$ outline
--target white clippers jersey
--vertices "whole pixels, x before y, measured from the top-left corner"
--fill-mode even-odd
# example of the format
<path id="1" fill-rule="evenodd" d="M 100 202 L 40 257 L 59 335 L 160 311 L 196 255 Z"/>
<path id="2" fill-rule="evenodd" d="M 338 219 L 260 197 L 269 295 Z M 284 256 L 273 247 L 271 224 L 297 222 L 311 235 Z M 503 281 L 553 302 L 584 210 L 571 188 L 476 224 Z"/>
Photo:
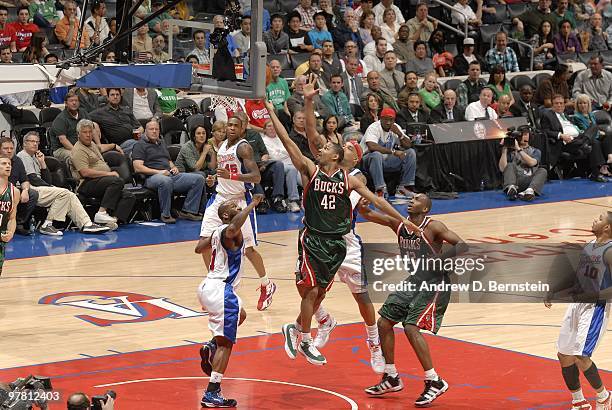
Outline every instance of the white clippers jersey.
<path id="1" fill-rule="evenodd" d="M 585 246 L 580 256 L 579 264 L 577 270 L 577 281 L 582 290 L 586 293 L 592 293 L 601 291 L 612 286 L 612 274 L 604 259 L 607 251 L 612 252 L 612 241 L 602 244 L 597 244 L 594 239 Z"/>
<path id="2" fill-rule="evenodd" d="M 355 232 L 355 223 L 357 215 L 357 205 L 362 196 L 359 193 L 353 190 L 350 194 L 353 215 L 352 222 L 352 227 L 350 232 L 343 236 L 346 243 L 346 257 L 341 266 L 349 267 L 357 271 L 361 271 L 362 261 L 362 248 L 361 239 Z M 361 173 L 360 169 L 354 169 L 349 173 L 350 177 Z"/>
<path id="3" fill-rule="evenodd" d="M 208 279 L 218 279 L 230 284 L 235 288 L 238 284 L 241 278 L 244 256 L 244 240 L 240 249 L 233 251 L 229 250 L 224 247 L 221 238 L 222 231 L 229 225 L 225 224 L 215 229 L 211 237 L 211 245 L 212 251 L 211 262 L 209 268 Z"/>
<path id="4" fill-rule="evenodd" d="M 218 167 L 227 169 L 232 173 L 239 174 L 243 174 L 243 166 L 242 162 L 238 156 L 237 151 L 238 146 L 243 143 L 248 143 L 246 140 L 242 139 L 235 144 L 228 148 L 227 146 L 228 140 L 226 139 L 219 148 L 217 155 Z M 247 189 L 247 184 L 241 181 L 237 181 L 228 179 L 218 178 L 217 188 L 216 189 L 217 193 L 224 197 L 229 198 L 240 196 L 244 194 Z"/>

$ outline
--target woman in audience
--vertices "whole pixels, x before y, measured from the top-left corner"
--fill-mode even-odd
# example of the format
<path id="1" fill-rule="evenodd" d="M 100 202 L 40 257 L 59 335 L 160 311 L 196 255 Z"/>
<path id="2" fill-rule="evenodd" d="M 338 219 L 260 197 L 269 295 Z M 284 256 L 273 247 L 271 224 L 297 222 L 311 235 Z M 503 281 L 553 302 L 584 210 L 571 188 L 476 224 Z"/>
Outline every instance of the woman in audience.
<path id="1" fill-rule="evenodd" d="M 321 135 L 328 141 L 338 144 L 343 145 L 343 140 L 342 135 L 338 131 L 338 118 L 334 115 L 329 115 L 323 122 L 323 131 Z"/>
<path id="2" fill-rule="evenodd" d="M 494 100 L 497 102 L 502 95 L 508 95 L 511 99 L 511 105 L 514 104 L 514 100 L 512 94 L 509 82 L 506 79 L 505 73 L 505 69 L 500 65 L 496 65 L 490 69 L 490 74 L 488 83 L 487 87 L 488 87 L 493 91 L 494 95 Z"/>
<path id="3" fill-rule="evenodd" d="M 26 49 L 23 54 L 23 63 L 44 64 L 44 59 L 49 53 L 46 47 L 48 43 L 45 33 L 41 31 L 33 34 L 30 45 Z"/>
<path id="4" fill-rule="evenodd" d="M 364 44 L 365 45 L 373 41 L 374 41 L 371 32 L 372 27 L 374 27 L 375 23 L 375 14 L 371 11 L 365 11 L 362 15 L 360 20 L 360 24 L 359 33 L 361 37 Z"/>
<path id="5" fill-rule="evenodd" d="M 217 120 L 213 124 L 211 132 L 213 136 L 208 140 L 207 144 L 211 145 L 211 151 L 216 155 L 221 145 L 226 138 L 226 122 Z"/>
<path id="6" fill-rule="evenodd" d="M 437 82 L 437 74 L 434 72 L 430 72 L 425 75 L 422 88 L 418 92 L 422 100 L 424 105 L 427 109 L 432 110 L 439 106 L 442 101 L 442 94 L 440 90 L 439 84 Z"/>
<path id="7" fill-rule="evenodd" d="M 573 108 L 574 104 L 570 97 L 570 91 L 568 85 L 568 81 L 572 73 L 570 66 L 563 64 L 559 64 L 556 68 L 551 78 L 543 80 L 538 87 L 535 94 L 535 101 L 538 105 L 542 105 L 546 108 L 552 108 L 552 96 L 557 93 L 564 96 L 566 104 L 566 108 Z"/>
<path id="8" fill-rule="evenodd" d="M 272 121 L 268 119 L 264 125 L 264 131 L 262 138 L 268 152 L 270 160 L 282 162 L 284 166 L 285 178 L 285 185 L 287 190 L 288 208 L 290 212 L 300 212 L 299 195 L 298 186 L 302 185 L 300 176 L 293 164 L 286 150 L 277 135 L 274 127 Z"/>
<path id="9" fill-rule="evenodd" d="M 576 53 L 581 53 L 581 45 L 575 33 L 572 32 L 571 22 L 565 18 L 559 22 L 559 29 L 558 33 L 554 36 L 554 40 L 555 50 L 557 54 Z"/>
<path id="10" fill-rule="evenodd" d="M 399 30 L 399 26 L 396 22 L 396 14 L 392 7 L 384 10 L 383 17 L 383 22 L 380 26 L 382 33 L 382 37 L 386 39 L 388 44 L 394 44 L 396 40 Z"/>
<path id="11" fill-rule="evenodd" d="M 111 50 L 106 50 L 102 55 L 102 61 L 105 62 L 116 62 L 116 59 L 115 52 Z"/>
<path id="12" fill-rule="evenodd" d="M 534 48 L 534 70 L 542 70 L 545 66 L 549 66 L 556 62 L 555 57 L 555 49 L 553 39 L 552 25 L 548 20 L 543 20 L 538 29 L 538 33 L 533 36 L 531 40 L 531 44 Z"/>
<path id="13" fill-rule="evenodd" d="M 210 156 L 212 148 L 207 142 L 207 134 L 206 129 L 202 126 L 195 126 L 190 132 L 190 140 L 184 144 L 182 146 L 175 162 L 176 167 L 182 172 L 193 172 L 202 174 L 205 178 L 211 175 L 216 168 L 216 155 L 214 152 Z"/>
<path id="14" fill-rule="evenodd" d="M 582 133 L 592 126 L 597 124 L 592 110 L 591 102 L 591 98 L 585 94 L 579 94 L 576 98 L 576 109 L 574 113 L 573 122 Z"/>
<path id="15" fill-rule="evenodd" d="M 366 98 L 366 109 L 360 121 L 360 130 L 363 135 L 368 127 L 373 123 L 379 120 L 379 115 L 382 109 L 383 105 L 381 98 L 377 94 L 369 93 Z"/>

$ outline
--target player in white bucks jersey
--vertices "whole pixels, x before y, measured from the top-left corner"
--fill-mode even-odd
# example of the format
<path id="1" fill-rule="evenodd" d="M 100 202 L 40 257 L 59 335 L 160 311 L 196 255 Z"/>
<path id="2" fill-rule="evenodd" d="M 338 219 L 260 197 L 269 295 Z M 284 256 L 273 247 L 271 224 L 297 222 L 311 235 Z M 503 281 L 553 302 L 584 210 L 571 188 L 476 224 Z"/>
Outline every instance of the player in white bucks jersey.
<path id="1" fill-rule="evenodd" d="M 606 332 L 612 301 L 612 212 L 605 211 L 593 222 L 592 231 L 597 238 L 585 245 L 581 253 L 573 287 L 550 292 L 544 305 L 550 308 L 553 297 L 571 295 L 575 301 L 568 306 L 562 325 L 557 344 L 560 364 L 564 381 L 572 396 L 572 410 L 587 410 L 593 408 L 585 398 L 582 391 L 579 376 L 580 370 L 596 393 L 596 410 L 612 410 L 612 393 L 607 390 L 602 381 L 597 368 L 591 357 Z"/>
<path id="2" fill-rule="evenodd" d="M 243 263 L 246 243 L 242 233 L 242 227 L 248 219 L 250 212 L 263 200 L 263 195 L 255 195 L 252 202 L 242 210 L 236 200 L 227 200 L 218 206 L 218 216 L 222 224 L 215 229 L 211 236 L 200 239 L 196 248 L 196 253 L 201 253 L 204 248 L 211 247 L 212 252 L 208 275 L 200 284 L 198 290 L 198 297 L 202 306 L 209 314 L 209 328 L 213 335 L 213 339 L 200 348 L 201 363 L 202 370 L 211 378 L 201 401 L 203 407 L 236 407 L 236 400 L 224 398 L 221 394 L 220 384 L 229 361 L 233 345 L 236 341 L 238 326 L 246 319 L 246 313 L 242 307 L 241 300 L 235 290 L 239 284 L 243 268 Z"/>
<path id="3" fill-rule="evenodd" d="M 218 211 L 220 204 L 227 200 L 236 200 L 241 208 L 245 208 L 251 199 L 249 189 L 252 185 L 260 182 L 261 178 L 258 166 L 253 159 L 253 151 L 248 142 L 241 137 L 246 129 L 239 117 L 230 117 L 227 123 L 227 138 L 221 145 L 217 153 L 217 184 L 216 193 L 209 199 L 201 227 L 200 238 L 208 238 L 222 223 L 218 215 Z M 245 255 L 252 264 L 261 280 L 260 295 L 257 308 L 264 311 L 272 302 L 272 296 L 276 289 L 276 285 L 268 279 L 261 255 L 255 250 L 256 240 L 255 235 L 256 227 L 255 210 L 249 217 L 249 221 L 242 226 L 242 232 L 246 248 Z M 206 265 L 210 265 L 211 249 L 207 248 L 201 252 Z"/>

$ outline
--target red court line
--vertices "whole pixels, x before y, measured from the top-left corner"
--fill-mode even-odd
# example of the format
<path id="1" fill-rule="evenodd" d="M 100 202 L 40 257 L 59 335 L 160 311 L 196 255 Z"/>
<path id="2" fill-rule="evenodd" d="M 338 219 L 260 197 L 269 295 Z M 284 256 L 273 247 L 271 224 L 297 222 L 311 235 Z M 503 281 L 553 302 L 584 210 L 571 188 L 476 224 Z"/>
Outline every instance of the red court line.
<path id="1" fill-rule="evenodd" d="M 403 391 L 380 398 L 371 398 L 362 390 L 380 379 L 368 366 L 369 354 L 364 341 L 365 330 L 360 323 L 337 327 L 331 341 L 323 350 L 330 364 L 320 367 L 309 365 L 301 356 L 292 362 L 282 349 L 282 337 L 277 334 L 239 339 L 226 374 L 228 378 L 262 379 L 310 386 L 331 391 L 355 401 L 360 408 L 381 410 L 411 408 L 414 400 L 422 390 L 422 370 L 402 333 L 396 333 L 396 363 L 406 386 Z M 90 394 L 101 394 L 108 388 L 97 385 L 143 379 L 170 379 L 119 385 L 110 387 L 118 393 L 117 408 L 133 410 L 148 409 L 198 409 L 201 396 L 208 382 L 200 370 L 197 344 L 10 369 L 0 371 L 0 380 L 7 381 L 32 373 L 51 376 L 55 390 L 61 393 L 61 403 L 51 404 L 50 409 L 65 409 L 65 401 L 70 392 L 84 391 Z M 557 363 L 552 360 L 501 349 L 436 336 L 426 336 L 431 348 L 436 369 L 450 384 L 450 390 L 435 402 L 434 407 L 441 409 L 523 409 L 534 408 L 567 409 L 568 399 Z M 225 396 L 236 398 L 243 409 L 293 408 L 298 409 L 351 409 L 346 400 L 328 393 L 298 386 L 239 380 L 227 380 L 222 384 Z M 612 385 L 612 374 L 602 371 L 602 377 L 608 386 Z M 584 380 L 586 395 L 592 396 L 592 392 Z"/>

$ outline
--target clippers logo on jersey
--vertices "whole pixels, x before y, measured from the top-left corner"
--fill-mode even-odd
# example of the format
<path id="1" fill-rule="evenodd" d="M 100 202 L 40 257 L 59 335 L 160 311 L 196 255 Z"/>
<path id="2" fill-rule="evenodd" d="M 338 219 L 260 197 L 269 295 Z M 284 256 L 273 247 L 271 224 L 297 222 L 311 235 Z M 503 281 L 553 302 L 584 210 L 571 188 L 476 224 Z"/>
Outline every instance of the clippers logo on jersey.
<path id="1" fill-rule="evenodd" d="M 217 157 L 218 162 L 220 167 L 225 168 L 227 167 L 225 166 L 230 164 L 233 165 L 238 161 L 239 161 L 234 153 L 229 153 L 231 154 L 218 154 Z"/>
<path id="2" fill-rule="evenodd" d="M 63 292 L 45 296 L 39 300 L 39 304 L 44 304 L 64 306 L 71 306 L 129 317 L 129 319 L 108 319 L 87 315 L 76 315 L 77 318 L 102 327 L 118 324 L 138 323 L 147 322 L 168 318 L 179 319 L 199 317 L 207 314 L 195 311 L 169 301 L 165 298 L 157 298 L 145 295 L 126 292 L 108 291 L 76 291 L 74 292 Z"/>

